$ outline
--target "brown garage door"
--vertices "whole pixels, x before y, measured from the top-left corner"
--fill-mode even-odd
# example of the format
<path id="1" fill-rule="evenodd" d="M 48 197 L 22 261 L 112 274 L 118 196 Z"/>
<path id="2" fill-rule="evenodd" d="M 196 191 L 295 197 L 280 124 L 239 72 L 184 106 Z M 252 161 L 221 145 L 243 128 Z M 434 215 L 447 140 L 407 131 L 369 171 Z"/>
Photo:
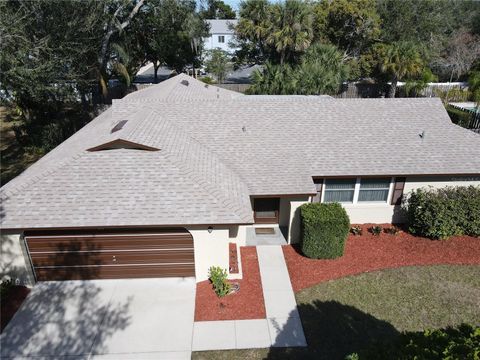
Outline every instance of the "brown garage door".
<path id="1" fill-rule="evenodd" d="M 164 229 L 162 230 L 146 230 L 133 232 L 129 230 L 87 232 L 66 232 L 66 231 L 26 233 L 25 238 L 37 281 L 58 280 L 132 278 L 163 277 L 186 277 L 195 275 L 193 241 L 191 234 L 186 229 Z"/>

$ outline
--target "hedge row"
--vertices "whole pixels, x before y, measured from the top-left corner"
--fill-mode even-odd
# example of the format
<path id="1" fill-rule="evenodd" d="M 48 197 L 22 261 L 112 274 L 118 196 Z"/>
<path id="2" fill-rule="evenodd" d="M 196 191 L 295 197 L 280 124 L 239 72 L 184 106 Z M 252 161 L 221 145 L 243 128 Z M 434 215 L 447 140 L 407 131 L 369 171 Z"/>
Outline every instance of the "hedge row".
<path id="1" fill-rule="evenodd" d="M 428 188 L 423 188 L 412 191 L 406 200 L 405 207 L 408 219 L 409 231 L 414 234 L 427 237 L 434 239 L 444 239 L 452 236 L 461 235 L 480 236 L 480 186 L 470 186 L 466 187 L 447 187 L 438 189 Z"/>
<path id="2" fill-rule="evenodd" d="M 309 203 L 301 206 L 300 212 L 302 223 L 302 241 L 301 246 L 303 254 L 308 257 L 318 259 L 331 259 L 339 257 L 343 255 L 345 245 L 345 241 L 348 235 L 350 227 L 350 223 L 349 218 L 345 210 L 340 204 L 336 203 L 323 204 L 319 203 Z"/>

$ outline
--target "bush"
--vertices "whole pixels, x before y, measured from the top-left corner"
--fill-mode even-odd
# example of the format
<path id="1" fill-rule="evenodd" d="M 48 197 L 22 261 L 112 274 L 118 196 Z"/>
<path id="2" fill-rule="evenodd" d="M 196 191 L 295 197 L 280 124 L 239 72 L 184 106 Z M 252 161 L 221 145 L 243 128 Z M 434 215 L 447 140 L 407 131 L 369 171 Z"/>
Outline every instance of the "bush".
<path id="1" fill-rule="evenodd" d="M 361 352 L 357 359 L 393 359 L 423 359 L 427 360 L 440 359 L 467 359 L 476 360 L 480 359 L 480 327 L 474 327 L 465 323 L 455 328 L 449 327 L 444 329 L 428 330 L 421 332 L 408 332 L 402 333 L 398 339 L 392 343 L 385 343 L 368 349 L 363 353 Z"/>
<path id="2" fill-rule="evenodd" d="M 459 109 L 452 106 L 446 106 L 446 109 L 448 114 L 450 118 L 453 123 L 465 128 L 469 128 L 473 125 L 475 118 L 475 113 L 474 111 L 464 110 Z"/>
<path id="3" fill-rule="evenodd" d="M 378 225 L 377 226 L 373 226 L 369 229 L 372 234 L 376 236 L 379 236 L 382 232 L 382 227 Z"/>
<path id="4" fill-rule="evenodd" d="M 324 259 L 332 259 L 342 256 L 344 251 L 345 241 L 348 235 L 350 227 L 350 223 L 349 218 L 344 208 L 338 203 L 323 204 L 319 203 L 309 203 L 301 206 L 300 211 L 302 223 L 302 241 L 301 245 L 303 254 L 309 258 Z"/>
<path id="5" fill-rule="evenodd" d="M 407 215 L 409 231 L 414 234 L 427 237 L 434 239 L 445 239 L 451 236 L 461 235 L 480 236 L 480 186 L 470 186 L 466 187 L 447 187 L 438 189 L 428 188 L 423 188 L 415 190 L 409 195 L 404 205 Z"/>
<path id="6" fill-rule="evenodd" d="M 393 235 L 397 235 L 400 231 L 400 229 L 397 229 L 399 228 L 392 226 L 394 227 L 385 228 L 384 231 L 385 233 Z"/>
<path id="7" fill-rule="evenodd" d="M 358 226 L 352 226 L 350 230 L 350 231 L 353 235 L 358 236 L 362 235 L 362 229 L 361 227 L 357 225 Z"/>
<path id="8" fill-rule="evenodd" d="M 214 266 L 209 268 L 209 279 L 213 285 L 214 290 L 218 297 L 223 297 L 229 294 L 231 289 L 231 285 L 227 280 L 227 275 L 228 277 L 227 271 L 219 267 Z"/>

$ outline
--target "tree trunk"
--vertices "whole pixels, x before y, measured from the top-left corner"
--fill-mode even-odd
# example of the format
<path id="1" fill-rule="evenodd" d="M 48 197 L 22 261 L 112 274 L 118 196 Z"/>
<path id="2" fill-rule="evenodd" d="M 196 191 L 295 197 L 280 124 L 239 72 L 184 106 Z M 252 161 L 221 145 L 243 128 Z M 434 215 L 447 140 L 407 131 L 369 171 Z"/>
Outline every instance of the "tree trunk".
<path id="1" fill-rule="evenodd" d="M 154 68 L 154 82 L 155 84 L 158 83 L 158 74 L 159 64 L 156 63 L 158 62 L 154 62 L 153 64 Z"/>
<path id="2" fill-rule="evenodd" d="M 397 78 L 393 78 L 388 93 L 388 98 L 395 98 L 397 85 L 398 80 Z"/>
<path id="3" fill-rule="evenodd" d="M 100 67 L 100 71 L 105 69 L 107 61 L 107 53 L 110 41 L 112 35 L 120 30 L 125 29 L 129 24 L 133 18 L 138 12 L 143 5 L 145 0 L 139 0 L 138 2 L 127 17 L 126 20 L 121 23 L 119 27 L 114 27 L 114 21 L 112 21 L 108 24 L 107 31 L 102 41 L 100 53 L 98 59 L 98 63 Z M 114 20 L 118 14 L 119 14 L 123 7 L 124 6 L 119 6 L 115 12 L 113 16 Z"/>

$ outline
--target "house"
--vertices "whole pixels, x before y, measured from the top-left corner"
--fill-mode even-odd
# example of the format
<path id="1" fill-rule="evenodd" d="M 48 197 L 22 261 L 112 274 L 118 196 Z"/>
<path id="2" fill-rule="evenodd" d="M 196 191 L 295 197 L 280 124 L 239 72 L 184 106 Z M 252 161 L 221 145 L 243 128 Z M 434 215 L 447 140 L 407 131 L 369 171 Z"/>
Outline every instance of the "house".
<path id="1" fill-rule="evenodd" d="M 204 39 L 204 49 L 208 51 L 209 50 L 217 49 L 218 48 L 227 52 L 231 53 L 236 49 L 229 48 L 229 43 L 233 40 L 234 34 L 233 26 L 237 24 L 238 20 L 228 20 L 214 19 L 206 20 L 210 27 L 210 36 Z"/>
<path id="2" fill-rule="evenodd" d="M 335 99 L 328 96 L 250 96 L 207 85 L 185 75 L 178 76 L 126 96 L 17 177 L 1 188 L 2 272 L 31 284 L 34 280 L 182 276 L 196 276 L 197 281 L 206 280 L 211 265 L 229 269 L 229 250 L 245 245 L 260 229 L 285 233 L 285 242 L 294 243 L 300 239 L 298 207 L 307 202 L 340 202 L 346 208 L 352 223 L 402 222 L 400 207 L 403 195 L 418 187 L 480 184 L 480 135 L 452 124 L 440 100 L 435 98 L 377 99 Z M 242 277 L 241 266 L 238 273 L 231 272 L 230 278 Z"/>

